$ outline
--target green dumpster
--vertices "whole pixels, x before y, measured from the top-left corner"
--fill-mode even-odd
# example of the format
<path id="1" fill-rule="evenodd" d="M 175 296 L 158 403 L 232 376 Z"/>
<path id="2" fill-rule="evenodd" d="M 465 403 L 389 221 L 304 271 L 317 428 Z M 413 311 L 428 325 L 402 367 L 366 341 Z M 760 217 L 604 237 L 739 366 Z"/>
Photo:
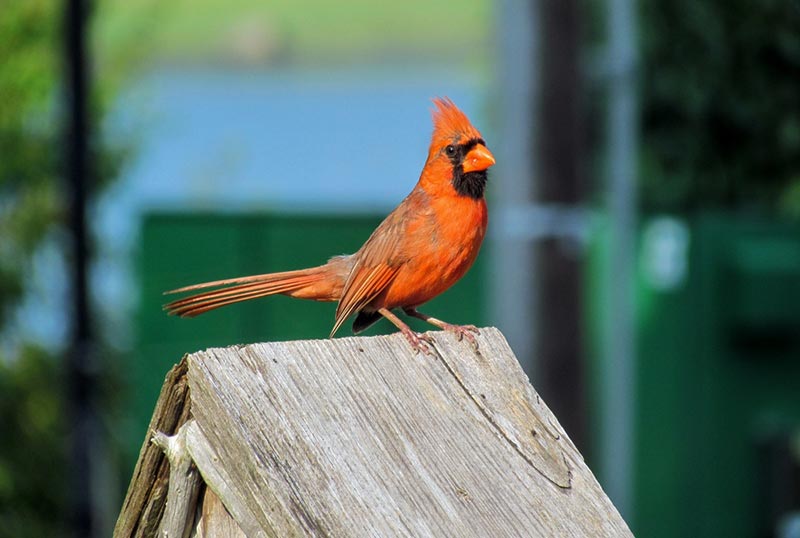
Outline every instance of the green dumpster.
<path id="1" fill-rule="evenodd" d="M 636 290 L 636 325 L 637 345 L 633 437 L 633 530 L 640 537 L 738 537 L 773 536 L 800 513 L 800 223 L 771 221 L 712 214 L 688 218 L 654 217 L 643 220 L 640 235 Z M 603 271 L 601 233 L 593 255 L 589 303 L 594 305 L 589 321 L 595 335 L 602 334 Z M 602 383 L 608 362 L 597 350 L 590 365 L 595 383 Z M 594 398 L 603 393 L 595 384 Z"/>

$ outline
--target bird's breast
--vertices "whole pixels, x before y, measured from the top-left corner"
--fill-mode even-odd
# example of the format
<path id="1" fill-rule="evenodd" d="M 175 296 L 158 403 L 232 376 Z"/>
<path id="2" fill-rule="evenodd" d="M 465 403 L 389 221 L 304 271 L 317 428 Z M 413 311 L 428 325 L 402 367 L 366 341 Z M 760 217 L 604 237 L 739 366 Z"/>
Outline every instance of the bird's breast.
<path id="1" fill-rule="evenodd" d="M 407 259 L 393 281 L 379 299 L 383 306 L 390 308 L 417 306 L 424 303 L 448 289 L 463 276 L 475 261 L 486 233 L 488 219 L 485 201 L 460 196 L 445 200 L 434 200 L 427 211 L 408 223 L 404 243 Z"/>

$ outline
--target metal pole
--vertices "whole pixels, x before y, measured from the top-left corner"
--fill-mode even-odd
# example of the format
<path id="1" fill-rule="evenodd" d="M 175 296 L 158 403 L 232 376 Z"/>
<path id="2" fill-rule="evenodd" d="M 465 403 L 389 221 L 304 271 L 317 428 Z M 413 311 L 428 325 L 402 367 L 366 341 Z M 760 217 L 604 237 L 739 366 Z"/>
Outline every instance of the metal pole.
<path id="1" fill-rule="evenodd" d="M 611 72 L 608 113 L 609 165 L 609 182 L 608 205 L 611 228 L 610 265 L 608 285 L 610 301 L 604 355 L 608 362 L 607 377 L 604 387 L 602 415 L 603 419 L 601 453 L 604 486 L 622 515 L 629 516 L 633 513 L 632 468 L 633 463 L 635 371 L 635 342 L 633 308 L 633 287 L 635 256 L 636 198 L 637 105 L 635 83 L 636 69 L 635 26 L 634 6 L 632 0 L 610 0 L 608 4 L 608 58 Z"/>
<path id="2" fill-rule="evenodd" d="M 531 297 L 535 293 L 531 272 L 534 265 L 534 245 L 524 218 L 526 208 L 533 202 L 534 182 L 532 150 L 536 136 L 535 110 L 533 106 L 538 94 L 536 75 L 538 71 L 537 11 L 534 4 L 523 0 L 500 0 L 497 4 L 498 71 L 496 88 L 497 142 L 492 147 L 498 163 L 492 175 L 490 199 L 492 206 L 490 217 L 492 279 L 491 283 L 490 304 L 492 320 L 504 333 L 525 371 L 532 377 L 535 369 L 533 351 L 534 345 L 535 309 Z"/>
<path id="3" fill-rule="evenodd" d="M 87 4 L 85 0 L 67 0 L 64 13 L 65 89 L 66 128 L 64 132 L 64 147 L 66 155 L 65 191 L 69 201 L 71 307 L 71 343 L 67 360 L 67 391 L 70 428 L 69 472 L 70 476 L 69 492 L 71 533 L 78 537 L 93 536 L 91 501 L 91 450 L 95 430 L 91 402 L 93 390 L 90 364 L 92 344 L 92 336 L 88 288 L 88 270 L 89 250 L 86 225 L 86 203 L 88 186 L 91 173 L 89 159 L 88 83 L 86 37 Z"/>
<path id="4" fill-rule="evenodd" d="M 582 204 L 582 184 L 577 176 L 581 167 L 575 160 L 580 129 L 578 113 L 577 13 L 573 4 L 564 12 L 557 3 L 500 0 L 497 4 L 498 68 L 497 79 L 498 145 L 492 149 L 498 159 L 491 195 L 492 204 L 492 319 L 504 332 L 525 370 L 561 417 L 569 433 L 583 446 L 584 414 L 579 331 L 580 309 L 578 266 L 573 256 L 585 246 L 588 236 L 588 214 Z M 561 46 L 552 47 L 559 53 L 544 52 L 548 37 L 563 31 L 565 19 L 570 33 L 562 38 L 570 41 L 566 57 Z M 559 109 L 545 110 L 541 103 L 546 91 L 558 101 Z M 543 71 L 548 67 L 557 75 L 546 80 Z M 557 320 L 546 303 L 563 313 Z M 555 10 L 556 20 L 543 20 Z M 552 143 L 555 130 L 560 136 Z"/>

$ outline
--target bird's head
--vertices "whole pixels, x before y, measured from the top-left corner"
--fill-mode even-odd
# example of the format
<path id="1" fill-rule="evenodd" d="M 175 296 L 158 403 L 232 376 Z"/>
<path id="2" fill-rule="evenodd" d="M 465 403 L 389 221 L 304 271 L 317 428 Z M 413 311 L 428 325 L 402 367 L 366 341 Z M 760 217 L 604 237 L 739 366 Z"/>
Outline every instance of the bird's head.
<path id="1" fill-rule="evenodd" d="M 449 98 L 435 98 L 434 102 L 435 108 L 432 112 L 434 128 L 428 156 L 421 180 L 426 190 L 436 190 L 451 187 L 459 195 L 479 199 L 483 196 L 487 178 L 487 169 L 495 164 L 495 160 L 479 132 Z"/>

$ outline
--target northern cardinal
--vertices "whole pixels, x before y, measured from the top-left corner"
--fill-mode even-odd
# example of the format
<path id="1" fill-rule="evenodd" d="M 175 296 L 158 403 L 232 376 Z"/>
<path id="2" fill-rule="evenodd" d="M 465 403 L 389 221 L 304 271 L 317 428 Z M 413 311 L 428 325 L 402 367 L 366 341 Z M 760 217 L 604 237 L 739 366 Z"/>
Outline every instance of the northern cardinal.
<path id="1" fill-rule="evenodd" d="M 338 301 L 331 338 L 351 314 L 356 314 L 352 331 L 357 334 L 384 317 L 396 325 L 415 350 L 431 353 L 430 340 L 414 331 L 393 313 L 393 309 L 401 308 L 407 315 L 418 318 L 476 344 L 473 334 L 479 332 L 475 326 L 450 324 L 419 312 L 417 307 L 445 291 L 463 276 L 476 259 L 487 229 L 487 208 L 484 196 L 488 169 L 496 162 L 480 133 L 450 99 L 434 100 L 432 139 L 427 158 L 418 182 L 410 194 L 384 220 L 355 254 L 333 257 L 324 266 L 222 280 L 179 288 L 165 293 L 176 293 L 208 288 L 221 288 L 174 301 L 163 307 L 170 315 L 192 317 L 229 304 L 276 294 L 320 301 Z"/>

